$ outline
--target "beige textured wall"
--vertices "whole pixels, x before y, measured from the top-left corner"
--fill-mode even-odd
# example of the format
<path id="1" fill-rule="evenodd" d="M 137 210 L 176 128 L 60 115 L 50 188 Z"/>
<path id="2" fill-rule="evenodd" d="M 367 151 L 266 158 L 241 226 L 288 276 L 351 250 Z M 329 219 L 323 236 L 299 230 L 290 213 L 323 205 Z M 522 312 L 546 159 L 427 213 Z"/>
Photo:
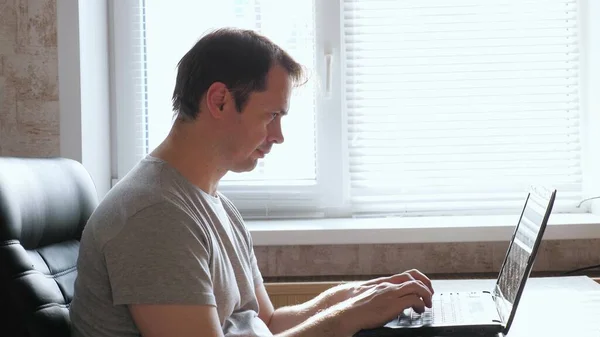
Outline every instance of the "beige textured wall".
<path id="1" fill-rule="evenodd" d="M 332 276 L 331 280 L 340 279 L 336 276 L 361 275 L 388 275 L 409 269 L 416 268 L 428 274 L 487 274 L 494 275 L 500 270 L 509 242 L 498 242 L 444 243 L 360 245 L 296 246 L 271 246 L 255 247 L 255 252 L 261 273 L 267 279 L 301 278 L 307 276 Z M 587 266 L 600 264 L 600 239 L 591 239 L 587 240 L 557 240 L 542 242 L 534 267 L 536 274 L 541 272 L 553 275 L 558 275 L 565 271 Z"/>
<path id="2" fill-rule="evenodd" d="M 0 0 L 0 156 L 59 156 L 59 120 L 56 6 L 56 0 Z"/>

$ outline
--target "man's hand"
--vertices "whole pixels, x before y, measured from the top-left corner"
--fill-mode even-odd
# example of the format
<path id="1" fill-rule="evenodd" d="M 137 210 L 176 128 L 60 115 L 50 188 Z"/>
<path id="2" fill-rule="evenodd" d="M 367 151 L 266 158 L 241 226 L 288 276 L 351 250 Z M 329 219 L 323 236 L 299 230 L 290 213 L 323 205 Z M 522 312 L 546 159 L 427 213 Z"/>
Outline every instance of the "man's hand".
<path id="1" fill-rule="evenodd" d="M 430 307 L 433 291 L 430 280 L 418 270 L 411 270 L 403 273 L 362 282 L 347 283 L 330 289 L 309 301 L 298 305 L 286 307 L 273 311 L 268 295 L 264 287 L 257 288 L 256 292 L 260 309 L 259 317 L 267 324 L 273 333 L 283 337 L 312 336 L 350 336 L 362 329 L 377 327 L 383 325 L 401 313 L 404 309 L 412 307 L 417 311 L 422 312 L 426 306 Z"/>
<path id="2" fill-rule="evenodd" d="M 411 281 L 419 281 L 425 285 L 433 295 L 434 291 L 430 279 L 418 270 L 414 269 L 402 273 L 386 277 L 377 278 L 367 281 L 345 283 L 327 290 L 322 294 L 323 298 L 322 310 L 326 307 L 330 307 L 347 300 L 353 297 L 358 296 L 382 283 L 389 283 L 399 285 Z"/>
<path id="3" fill-rule="evenodd" d="M 404 310 L 408 308 L 412 308 L 417 312 L 422 313 L 426 307 L 431 307 L 432 303 L 432 292 L 429 286 L 419 280 L 414 280 L 398 283 L 394 283 L 382 281 L 376 284 L 370 284 L 361 290 L 359 294 L 339 303 L 330 309 L 339 316 L 340 328 L 341 336 L 349 336 L 354 334 L 360 330 L 374 328 L 382 326 L 393 319 Z M 397 276 L 394 280 L 398 280 Z"/>
<path id="4" fill-rule="evenodd" d="M 284 336 L 350 336 L 363 329 L 379 327 L 392 320 L 404 310 L 411 307 L 418 312 L 423 312 L 426 307 L 431 307 L 431 302 L 433 291 L 430 279 L 417 270 L 410 270 L 403 273 L 362 282 L 347 283 L 330 289 L 310 301 L 303 307 L 311 309 L 301 311 L 308 313 L 318 313 L 301 324 L 281 335 Z"/>

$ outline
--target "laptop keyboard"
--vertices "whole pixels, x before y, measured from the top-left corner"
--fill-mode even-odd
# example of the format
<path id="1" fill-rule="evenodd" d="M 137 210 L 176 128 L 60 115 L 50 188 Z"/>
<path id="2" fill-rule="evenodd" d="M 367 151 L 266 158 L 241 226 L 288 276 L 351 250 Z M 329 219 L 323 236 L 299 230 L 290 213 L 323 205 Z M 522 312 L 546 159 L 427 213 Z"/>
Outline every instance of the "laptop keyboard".
<path id="1" fill-rule="evenodd" d="M 408 309 L 398 316 L 398 325 L 407 326 L 439 324 L 451 324 L 463 322 L 483 311 L 483 306 L 478 296 L 472 299 L 469 293 L 445 293 L 433 297 L 432 302 L 432 308 L 425 308 L 425 312 L 420 314 L 411 309 Z"/>

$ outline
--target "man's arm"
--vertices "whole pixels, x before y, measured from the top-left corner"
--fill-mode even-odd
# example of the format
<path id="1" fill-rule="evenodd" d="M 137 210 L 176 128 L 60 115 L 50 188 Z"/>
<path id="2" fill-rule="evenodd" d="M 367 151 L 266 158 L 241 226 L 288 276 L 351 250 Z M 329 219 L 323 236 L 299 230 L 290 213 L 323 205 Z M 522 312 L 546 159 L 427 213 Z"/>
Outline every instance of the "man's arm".
<path id="1" fill-rule="evenodd" d="M 209 337 L 223 337 L 223 332 L 220 325 L 216 308 L 212 306 L 194 305 L 130 305 L 129 310 L 138 329 L 143 337 L 165 337 L 169 336 L 188 337 L 204 336 Z M 284 335 L 277 335 L 281 337 L 321 337 L 340 336 L 337 329 L 338 325 L 334 316 L 329 314 L 314 315 L 306 321 L 298 325 L 292 330 L 286 331 Z"/>
<path id="2" fill-rule="evenodd" d="M 340 303 L 369 291 L 381 284 L 397 285 L 412 281 L 420 281 L 433 294 L 433 289 L 431 285 L 431 281 L 423 274 L 416 270 L 410 270 L 403 273 L 360 282 L 345 283 L 332 288 L 320 294 L 314 298 L 304 303 L 292 306 L 287 306 L 274 310 L 265 288 L 262 284 L 256 288 L 256 294 L 259 305 L 259 316 L 267 325 L 273 334 L 276 334 L 296 326 L 319 313 Z"/>
<path id="3" fill-rule="evenodd" d="M 224 335 L 219 323 L 218 314 L 214 306 L 198 305 L 130 305 L 129 309 L 135 323 L 143 337 L 161 337 L 168 336 L 191 337 L 203 336 L 212 337 L 220 337 Z M 274 334 L 287 330 L 284 335 L 277 335 L 281 337 L 320 337 L 339 336 L 337 318 L 331 313 L 324 312 L 319 314 L 315 311 L 307 311 L 297 308 L 301 310 L 278 310 L 276 325 L 281 324 L 276 332 L 269 327 Z M 274 310 L 263 284 L 257 290 L 257 296 L 259 304 L 259 317 L 269 326 L 269 321 L 273 318 Z M 291 331 L 288 327 L 295 327 Z"/>
<path id="4" fill-rule="evenodd" d="M 321 310 L 326 307 L 323 294 L 313 299 L 301 304 L 274 309 L 263 283 L 256 288 L 256 294 L 259 306 L 259 318 L 263 320 L 273 334 L 276 334 L 296 326 L 314 316 Z"/>
<path id="5" fill-rule="evenodd" d="M 133 319 L 138 329 L 143 337 L 162 337 L 167 336 L 190 337 L 206 336 L 207 337 L 219 337 L 223 336 L 223 332 L 219 322 L 217 310 L 214 306 L 198 305 L 130 305 L 129 308 Z"/>
<path id="6" fill-rule="evenodd" d="M 396 316 L 404 309 L 411 307 L 418 312 L 423 312 L 426 305 L 431 308 L 431 291 L 420 281 L 410 281 L 402 284 L 382 283 L 370 288 L 358 295 L 318 312 L 311 316 L 299 310 L 295 312 L 305 320 L 297 324 L 297 318 L 293 318 L 292 312 L 281 311 L 281 316 L 274 310 L 269 319 L 267 310 L 260 317 L 268 321 L 270 327 L 278 327 L 282 329 L 283 325 L 293 325 L 282 331 L 278 331 L 277 337 L 349 337 L 361 329 L 375 328 L 384 324 Z M 129 305 L 130 311 L 136 325 L 144 337 L 156 337 L 177 336 L 190 337 L 200 336 L 219 337 L 223 336 L 215 306 L 195 305 Z M 265 299 L 266 292 L 263 288 L 259 292 L 264 311 L 268 309 L 268 305 Z"/>

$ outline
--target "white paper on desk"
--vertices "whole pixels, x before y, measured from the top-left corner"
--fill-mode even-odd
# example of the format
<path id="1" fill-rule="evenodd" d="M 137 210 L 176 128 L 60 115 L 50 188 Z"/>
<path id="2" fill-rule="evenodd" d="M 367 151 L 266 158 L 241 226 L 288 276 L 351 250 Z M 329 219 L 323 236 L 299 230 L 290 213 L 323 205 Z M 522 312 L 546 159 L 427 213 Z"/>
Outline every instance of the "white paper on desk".
<path id="1" fill-rule="evenodd" d="M 595 336 L 600 336 L 600 323 L 598 319 L 600 315 L 600 291 L 587 291 L 557 290 L 545 293 L 524 293 L 513 324 L 507 337 L 518 336 L 541 336 L 545 334 L 552 336 L 568 335 L 580 337 Z"/>

